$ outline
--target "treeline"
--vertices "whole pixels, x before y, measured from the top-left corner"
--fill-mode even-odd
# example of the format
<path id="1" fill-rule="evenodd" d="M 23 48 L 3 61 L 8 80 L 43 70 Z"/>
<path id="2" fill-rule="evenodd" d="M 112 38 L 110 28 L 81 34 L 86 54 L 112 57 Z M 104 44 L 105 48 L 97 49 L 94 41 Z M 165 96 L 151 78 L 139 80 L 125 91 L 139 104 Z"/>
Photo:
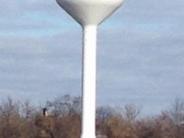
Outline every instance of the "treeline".
<path id="1" fill-rule="evenodd" d="M 46 102 L 43 107 L 35 107 L 28 102 L 14 101 L 10 98 L 0 104 L 0 138 L 80 138 L 81 118 L 81 101 L 80 97 L 74 97 L 67 95 L 51 101 Z M 159 115 L 152 117 L 139 118 L 140 109 L 134 105 L 128 105 L 121 107 L 116 108 L 106 107 L 98 107 L 96 115 L 96 122 L 97 134 L 98 138 L 184 138 L 184 101 L 176 98 L 176 100 L 167 111 L 164 111 Z M 46 112 L 48 108 L 48 113 Z"/>

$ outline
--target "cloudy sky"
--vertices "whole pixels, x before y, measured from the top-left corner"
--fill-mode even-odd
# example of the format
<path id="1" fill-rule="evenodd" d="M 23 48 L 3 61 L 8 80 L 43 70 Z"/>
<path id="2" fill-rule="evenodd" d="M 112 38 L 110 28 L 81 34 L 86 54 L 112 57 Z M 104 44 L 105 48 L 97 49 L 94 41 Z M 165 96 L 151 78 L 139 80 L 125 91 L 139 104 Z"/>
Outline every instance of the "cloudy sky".
<path id="1" fill-rule="evenodd" d="M 169 107 L 176 97 L 184 98 L 184 0 L 144 0 L 140 1 L 136 0 L 126 0 L 122 8 L 119 10 L 110 18 L 99 27 L 98 40 L 98 46 L 97 101 L 98 105 L 113 105 L 117 106 L 132 103 L 143 107 L 142 112 L 148 114 L 153 114 L 157 113 L 161 110 Z M 54 0 L 12 0 L 14 1 L 1 0 L 0 9 L 0 94 L 1 100 L 9 96 L 18 99 L 29 99 L 35 103 L 39 104 L 47 100 L 66 94 L 77 95 L 81 94 L 80 85 L 81 87 L 81 57 L 82 31 L 79 25 L 57 5 Z"/>

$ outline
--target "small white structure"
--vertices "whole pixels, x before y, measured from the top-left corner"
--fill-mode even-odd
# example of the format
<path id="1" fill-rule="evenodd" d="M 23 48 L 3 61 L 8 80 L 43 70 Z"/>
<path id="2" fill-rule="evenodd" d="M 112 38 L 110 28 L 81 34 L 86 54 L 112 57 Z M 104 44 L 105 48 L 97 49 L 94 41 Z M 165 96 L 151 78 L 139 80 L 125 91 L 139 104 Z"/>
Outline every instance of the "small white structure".
<path id="1" fill-rule="evenodd" d="M 83 113 L 82 118 L 82 134 L 81 138 L 95 138 L 95 123 L 96 101 L 96 44 L 97 30 L 97 26 L 101 23 L 109 16 L 119 7 L 120 7 L 122 3 L 125 0 L 57 0 L 58 4 L 69 14 L 82 26 L 83 30 L 83 40 L 84 38 L 83 45 L 83 72 L 82 83 L 82 98 L 83 102 L 82 109 Z"/>

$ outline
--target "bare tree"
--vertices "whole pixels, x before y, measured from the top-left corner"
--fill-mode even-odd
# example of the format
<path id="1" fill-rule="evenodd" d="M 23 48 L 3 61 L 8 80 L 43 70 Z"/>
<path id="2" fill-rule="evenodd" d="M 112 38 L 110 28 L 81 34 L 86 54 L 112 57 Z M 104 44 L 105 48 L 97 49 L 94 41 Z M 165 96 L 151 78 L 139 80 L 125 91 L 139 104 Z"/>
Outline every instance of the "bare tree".
<path id="1" fill-rule="evenodd" d="M 136 106 L 132 104 L 128 104 L 130 105 L 125 105 L 124 110 L 124 114 L 126 118 L 130 121 L 135 121 L 135 120 L 140 113 L 141 110 L 139 110 L 141 109 Z"/>
<path id="2" fill-rule="evenodd" d="M 53 101 L 47 101 L 46 107 L 50 108 L 53 115 L 58 116 L 64 116 L 71 115 L 76 113 L 77 114 L 81 114 L 81 98 L 79 97 L 71 97 L 70 95 L 67 95 L 57 98 Z"/>
<path id="3" fill-rule="evenodd" d="M 170 115 L 175 124 L 178 125 L 182 124 L 184 121 L 184 100 L 178 98 L 176 99 L 175 100 L 175 101 L 172 105 L 170 111 Z"/>
<path id="4" fill-rule="evenodd" d="M 128 104 L 123 107 L 119 107 L 119 109 L 117 106 L 117 113 L 118 113 L 126 120 L 130 122 L 134 122 L 140 113 L 141 112 L 141 108 L 133 104 Z"/>
<path id="5" fill-rule="evenodd" d="M 35 115 L 37 112 L 35 107 L 31 105 L 29 101 L 26 101 L 22 103 L 21 106 L 20 113 L 22 117 L 26 119 L 30 119 L 35 116 Z"/>
<path id="6" fill-rule="evenodd" d="M 174 103 L 172 105 L 170 111 L 170 116 L 173 121 L 173 122 L 175 126 L 175 136 L 176 138 L 180 138 L 183 137 L 184 133 L 184 100 L 182 99 L 176 98 Z"/>

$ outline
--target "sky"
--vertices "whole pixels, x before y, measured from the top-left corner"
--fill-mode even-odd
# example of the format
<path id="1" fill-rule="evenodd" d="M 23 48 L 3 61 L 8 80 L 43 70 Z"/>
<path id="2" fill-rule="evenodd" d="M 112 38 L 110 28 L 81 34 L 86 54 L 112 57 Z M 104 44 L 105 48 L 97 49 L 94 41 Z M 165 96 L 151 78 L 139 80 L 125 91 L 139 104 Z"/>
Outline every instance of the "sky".
<path id="1" fill-rule="evenodd" d="M 143 0 L 139 1 L 135 0 L 125 0 L 124 5 L 107 20 L 99 26 L 98 31 L 97 72 L 97 105 L 101 105 L 122 106 L 126 104 L 134 104 L 142 108 L 143 114 L 156 114 L 165 109 L 169 108 L 175 98 L 184 98 L 184 17 L 184 0 Z M 41 104 L 48 100 L 67 94 L 75 96 L 81 95 L 81 74 L 82 40 L 82 29 L 73 19 L 60 8 L 54 0 L 12 0 L 14 1 L 1 0 L 0 9 L 0 99 L 2 100 L 9 96 L 15 99 L 22 100 L 24 99 L 29 100 L 37 104 Z"/>

